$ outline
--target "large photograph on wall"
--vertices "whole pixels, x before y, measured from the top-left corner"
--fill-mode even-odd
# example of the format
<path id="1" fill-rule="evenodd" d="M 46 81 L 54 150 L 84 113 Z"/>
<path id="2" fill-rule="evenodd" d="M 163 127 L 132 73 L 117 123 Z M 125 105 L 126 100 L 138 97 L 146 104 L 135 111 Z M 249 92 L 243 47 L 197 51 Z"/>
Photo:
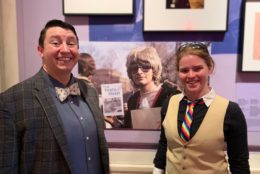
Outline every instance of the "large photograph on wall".
<path id="1" fill-rule="evenodd" d="M 158 142 L 161 122 L 160 111 L 160 107 L 136 109 L 130 111 L 129 106 L 126 106 L 130 97 L 137 91 L 140 90 L 135 88 L 127 73 L 126 60 L 130 51 L 139 47 L 150 47 L 155 48 L 159 55 L 162 66 L 162 74 L 160 84 L 168 84 L 176 87 L 176 73 L 174 65 L 174 56 L 176 49 L 180 43 L 172 42 L 89 42 L 80 42 L 80 52 L 89 54 L 95 59 L 96 69 L 94 74 L 92 77 L 92 82 L 99 95 L 100 101 L 100 106 L 104 113 L 106 122 L 106 134 L 110 147 L 125 147 L 125 146 L 133 148 L 155 148 Z M 124 110 L 123 114 L 119 114 L 118 110 L 122 110 L 122 102 L 124 106 Z M 120 93 L 121 97 L 123 101 L 120 100 Z"/>

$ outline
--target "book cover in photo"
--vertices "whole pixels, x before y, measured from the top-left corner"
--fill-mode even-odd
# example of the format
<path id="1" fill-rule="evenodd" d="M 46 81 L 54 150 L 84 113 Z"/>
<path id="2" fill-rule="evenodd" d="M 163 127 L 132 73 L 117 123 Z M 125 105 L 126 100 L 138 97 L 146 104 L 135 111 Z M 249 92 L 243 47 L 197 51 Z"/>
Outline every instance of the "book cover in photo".
<path id="1" fill-rule="evenodd" d="M 103 110 L 104 116 L 113 116 L 124 115 L 123 108 L 123 99 L 122 84 L 120 83 L 115 83 L 111 84 L 101 84 L 101 92 L 103 104 Z"/>

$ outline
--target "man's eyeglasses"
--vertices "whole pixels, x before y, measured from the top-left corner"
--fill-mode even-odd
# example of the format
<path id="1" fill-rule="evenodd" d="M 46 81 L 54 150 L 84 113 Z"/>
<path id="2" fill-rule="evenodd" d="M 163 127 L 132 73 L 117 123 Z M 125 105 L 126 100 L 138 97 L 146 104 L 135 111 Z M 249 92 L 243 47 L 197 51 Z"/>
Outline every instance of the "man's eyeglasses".
<path id="1" fill-rule="evenodd" d="M 139 68 L 143 71 L 141 72 L 148 72 L 151 68 L 152 70 L 152 65 L 151 67 L 150 63 L 146 62 L 141 62 L 143 63 L 134 63 L 130 65 L 129 69 L 131 73 L 137 73 Z"/>
<path id="2" fill-rule="evenodd" d="M 208 46 L 201 42 L 187 42 L 189 43 L 185 43 L 181 45 L 178 49 L 176 53 L 179 54 L 184 50 L 187 48 L 198 49 L 200 49 L 204 51 L 209 54 L 209 52 L 207 47 Z"/>

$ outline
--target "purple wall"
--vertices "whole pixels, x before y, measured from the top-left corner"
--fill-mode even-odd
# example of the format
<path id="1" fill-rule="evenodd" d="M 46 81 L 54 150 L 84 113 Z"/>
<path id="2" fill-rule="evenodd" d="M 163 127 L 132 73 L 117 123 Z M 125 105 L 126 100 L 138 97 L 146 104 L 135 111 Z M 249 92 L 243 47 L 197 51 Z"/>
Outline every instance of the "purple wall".
<path id="1" fill-rule="evenodd" d="M 41 66 L 41 61 L 37 51 L 38 40 L 40 31 L 44 26 L 47 21 L 51 19 L 58 19 L 65 20 L 74 24 L 80 38 L 88 41 L 88 17 L 81 17 L 65 18 L 63 14 L 62 4 L 62 0 L 47 0 L 43 1 L 35 0 L 16 0 L 17 8 L 17 19 L 18 41 L 18 47 L 20 75 L 20 80 L 23 80 L 31 76 L 37 72 Z"/>
<path id="2" fill-rule="evenodd" d="M 41 61 L 37 51 L 37 44 L 40 31 L 45 23 L 49 20 L 54 18 L 64 20 L 73 24 L 77 30 L 80 40 L 86 41 L 89 40 L 89 35 L 88 16 L 76 16 L 64 17 L 62 9 L 62 0 L 46 0 L 42 1 L 38 0 L 16 0 L 17 6 L 18 47 L 20 79 L 21 81 L 35 74 L 41 66 Z M 217 54 L 213 56 L 216 62 L 216 71 L 211 80 L 212 85 L 218 93 L 232 100 L 237 101 L 244 98 L 244 95 L 248 97 L 245 102 L 249 105 L 241 106 L 248 120 L 254 117 L 254 119 L 260 120 L 260 92 L 255 92 L 250 88 L 260 87 L 260 73 L 242 73 L 237 71 L 238 54 Z M 253 127 L 249 129 L 249 142 L 252 144 L 256 144 L 260 145 L 260 142 L 256 141 L 255 135 L 260 134 L 260 127 Z M 252 113 L 247 111 L 253 107 L 254 109 Z M 236 2 L 241 0 L 231 0 L 231 2 Z M 257 101 L 252 105 L 250 101 Z M 249 89 L 248 91 L 244 86 L 245 84 Z M 251 137 L 251 130 L 253 135 Z"/>

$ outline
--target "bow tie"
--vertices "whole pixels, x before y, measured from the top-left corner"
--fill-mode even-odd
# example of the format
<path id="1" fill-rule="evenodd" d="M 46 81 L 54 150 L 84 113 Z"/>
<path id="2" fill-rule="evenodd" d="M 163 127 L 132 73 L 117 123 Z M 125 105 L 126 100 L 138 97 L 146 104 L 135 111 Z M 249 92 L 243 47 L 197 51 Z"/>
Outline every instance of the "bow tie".
<path id="1" fill-rule="evenodd" d="M 79 83 L 75 83 L 69 86 L 70 87 L 63 88 L 55 87 L 55 89 L 57 96 L 60 100 L 62 102 L 70 95 L 80 95 L 80 90 L 78 84 Z"/>

